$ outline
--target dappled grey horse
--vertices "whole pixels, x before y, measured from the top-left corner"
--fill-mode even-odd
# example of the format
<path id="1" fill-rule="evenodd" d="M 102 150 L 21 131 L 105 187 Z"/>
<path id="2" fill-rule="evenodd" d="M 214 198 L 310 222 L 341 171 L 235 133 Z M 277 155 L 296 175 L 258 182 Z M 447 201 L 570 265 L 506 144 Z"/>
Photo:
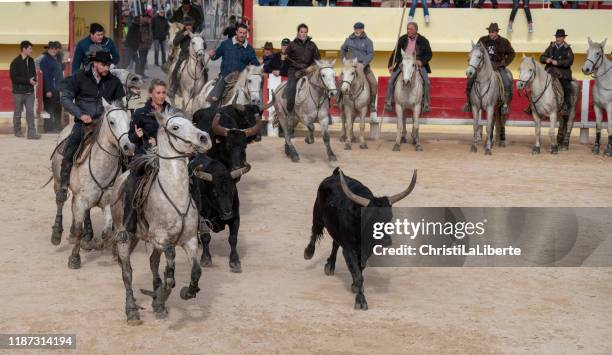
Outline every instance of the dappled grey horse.
<path id="1" fill-rule="evenodd" d="M 191 281 L 188 287 L 183 287 L 180 293 L 181 298 L 186 299 L 194 298 L 199 290 L 198 283 L 202 272 L 197 255 L 198 245 L 197 234 L 199 218 L 197 209 L 189 191 L 189 175 L 187 166 L 190 156 L 197 153 L 203 153 L 211 147 L 210 136 L 197 128 L 179 111 L 167 110 L 162 114 L 154 113 L 159 125 L 156 152 L 135 158 L 143 159 L 147 165 L 156 167 L 156 173 L 142 191 L 138 228 L 135 236 L 130 236 L 125 230 L 123 223 L 123 201 L 124 183 L 130 172 L 126 172 L 119 177 L 112 194 L 112 216 L 114 220 L 116 249 L 121 267 L 123 280 L 126 291 L 126 312 L 128 324 L 137 325 L 141 323 L 132 288 L 132 269 L 130 259 L 131 254 L 140 238 L 154 246 L 150 258 L 150 265 L 153 276 L 153 291 L 141 291 L 153 298 L 152 307 L 158 318 L 164 318 L 167 314 L 165 303 L 175 285 L 174 270 L 175 246 L 180 246 L 184 249 L 191 264 Z M 159 274 L 159 264 L 162 251 L 166 259 L 166 267 L 163 280 Z"/>
<path id="2" fill-rule="evenodd" d="M 495 129 L 498 133 L 496 135 L 499 146 L 505 146 L 505 134 L 501 134 L 504 129 L 505 119 L 500 112 L 503 105 L 503 83 L 499 74 L 494 70 L 486 50 L 481 42 L 475 45 L 472 41 L 472 48 L 469 54 L 468 66 L 466 73 L 468 80 L 473 79 L 474 84 L 470 93 L 470 100 L 472 108 L 473 120 L 473 142 L 470 148 L 472 152 L 477 152 L 477 144 L 479 139 L 481 115 L 483 110 L 487 113 L 487 136 L 484 144 L 486 156 L 492 154 L 493 134 Z M 512 74 L 508 69 L 509 77 L 512 81 Z"/>
<path id="3" fill-rule="evenodd" d="M 559 134 L 555 140 L 554 132 L 557 120 L 563 101 L 563 91 L 560 83 L 549 74 L 545 70 L 541 65 L 537 63 L 533 57 L 525 57 L 524 54 L 519 67 L 520 72 L 517 84 L 517 90 L 530 89 L 528 96 L 535 125 L 535 131 L 536 139 L 535 144 L 532 149 L 533 154 L 540 154 L 540 142 L 541 120 L 542 116 L 549 117 L 550 121 L 549 137 L 551 144 L 551 154 L 558 154 L 559 149 L 559 145 L 565 148 L 569 147 L 569 141 L 574 120 L 577 101 L 580 91 L 580 87 L 576 82 L 572 82 L 573 95 L 571 101 L 570 113 L 567 117 L 563 117 L 559 128 Z"/>
<path id="4" fill-rule="evenodd" d="M 236 83 L 225 93 L 220 100 L 219 106 L 226 106 L 234 104 L 243 105 L 262 105 L 263 75 L 263 65 L 259 66 L 248 65 L 238 76 Z M 216 80 L 209 80 L 204 86 L 195 99 L 195 108 L 194 112 L 201 108 L 207 108 L 212 105 L 206 99 L 213 88 L 215 84 Z"/>
<path id="5" fill-rule="evenodd" d="M 75 156 L 76 162 L 71 170 L 69 188 L 72 193 L 72 225 L 70 231 L 70 238 L 74 245 L 68 264 L 71 269 L 79 269 L 81 264 L 80 255 L 81 241 L 84 230 L 84 223 L 89 224 L 85 228 L 91 228 L 90 211 L 92 207 L 98 207 L 104 210 L 105 222 L 101 237 L 89 239 L 83 249 L 101 248 L 104 240 L 111 236 L 112 230 L 112 219 L 109 206 L 110 202 L 110 191 L 120 170 L 124 155 L 133 155 L 135 147 L 128 137 L 130 118 L 127 111 L 123 104 L 118 102 L 109 104 L 102 98 L 105 112 L 102 118 L 98 120 L 96 129 L 93 136 L 94 141 L 81 156 Z M 56 197 L 57 211 L 51 239 L 52 244 L 60 245 L 63 229 L 63 220 L 62 213 L 64 201 Z M 60 190 L 60 174 L 63 152 L 57 146 L 51 157 L 55 193 Z M 72 125 L 68 125 L 60 134 L 58 140 L 58 145 L 65 141 L 72 129 Z"/>
<path id="6" fill-rule="evenodd" d="M 205 50 L 206 46 L 203 34 L 197 33 L 191 35 L 191 40 L 189 50 L 189 58 L 183 61 L 177 75 L 177 79 L 172 77 L 172 72 L 177 64 L 176 60 L 169 69 L 169 87 L 172 88 L 174 86 L 173 81 L 178 79 L 178 90 L 171 99 L 174 106 L 184 111 L 190 118 L 198 108 L 194 104 L 196 94 L 200 92 L 205 83 L 207 78 L 205 62 Z"/>
<path id="7" fill-rule="evenodd" d="M 599 154 L 600 150 L 601 129 L 602 125 L 603 111 L 607 111 L 608 121 L 608 128 L 607 126 L 608 140 L 604 155 L 612 157 L 612 60 L 607 59 L 605 53 L 605 47 L 607 39 L 600 43 L 591 41 L 590 36 L 588 39 L 589 46 L 585 62 L 582 68 L 584 75 L 592 75 L 595 79 L 595 84 L 592 94 L 595 114 L 596 116 L 596 139 L 592 151 L 595 154 Z"/>
<path id="8" fill-rule="evenodd" d="M 340 89 L 342 96 L 341 100 L 343 131 L 343 135 L 346 151 L 351 149 L 351 143 L 355 138 L 353 130 L 353 118 L 360 119 L 360 131 L 359 140 L 361 149 L 368 149 L 364 134 L 365 128 L 365 120 L 371 100 L 370 87 L 364 72 L 364 66 L 356 58 L 352 60 L 345 60 L 340 77 L 341 81 Z"/>
<path id="9" fill-rule="evenodd" d="M 417 65 L 414 53 L 409 55 L 402 49 L 401 76 L 396 81 L 393 91 L 394 99 L 395 111 L 397 119 L 397 127 L 396 140 L 392 151 L 400 151 L 400 143 L 407 143 L 407 139 L 406 118 L 404 114 L 404 109 L 410 109 L 413 114 L 412 143 L 417 151 L 422 151 L 424 147 L 420 144 L 419 129 L 419 117 L 421 113 L 424 89 L 424 82 Z"/>
<path id="10" fill-rule="evenodd" d="M 291 141 L 291 131 L 299 121 L 307 127 L 308 133 L 305 139 L 306 143 L 310 144 L 314 143 L 314 123 L 318 120 L 321 128 L 323 140 L 329 161 L 336 161 L 337 159 L 331 148 L 328 130 L 328 119 L 330 106 L 329 98 L 337 95 L 334 68 L 335 60 L 330 61 L 324 60 L 316 60 L 315 64 L 306 69 L 306 76 L 298 79 L 294 111 L 291 115 L 287 110 L 287 100 L 285 96 L 286 82 L 278 86 L 273 95 L 273 99 L 275 110 L 275 117 L 279 122 L 285 134 L 285 154 L 294 162 L 299 162 L 299 156 Z"/>

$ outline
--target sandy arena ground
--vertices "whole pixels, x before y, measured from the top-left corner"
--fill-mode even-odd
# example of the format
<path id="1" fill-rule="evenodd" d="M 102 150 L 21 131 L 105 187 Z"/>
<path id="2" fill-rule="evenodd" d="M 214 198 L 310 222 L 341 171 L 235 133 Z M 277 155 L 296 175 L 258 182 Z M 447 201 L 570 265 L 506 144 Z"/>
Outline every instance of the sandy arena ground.
<path id="1" fill-rule="evenodd" d="M 108 252 L 82 252 L 82 269 L 69 271 L 67 264 L 70 246 L 66 240 L 70 217 L 69 207 L 65 207 L 64 238 L 60 247 L 51 246 L 50 237 L 55 208 L 52 187 L 39 188 L 49 178 L 49 156 L 56 138 L 46 134 L 40 142 L 0 135 L 2 183 L 0 187 L 2 238 L 0 289 L 0 333 L 77 333 L 77 353 L 219 353 L 228 354 L 251 353 L 519 353 L 612 353 L 612 268 L 368 268 L 365 273 L 365 291 L 370 308 L 367 312 L 353 310 L 354 295 L 350 292 L 350 276 L 342 259 L 338 259 L 335 277 L 324 276 L 323 267 L 332 244 L 326 235 L 310 262 L 302 258 L 311 228 L 311 210 L 319 182 L 337 166 L 326 161 L 320 136 L 314 145 L 306 145 L 301 137 L 294 139 L 302 162 L 293 164 L 284 156 L 282 139 L 270 138 L 249 147 L 248 157 L 254 168 L 239 184 L 242 205 L 239 244 L 243 274 L 229 273 L 226 233 L 212 236 L 213 267 L 204 270 L 197 299 L 182 301 L 177 292 L 188 283 L 189 269 L 183 252 L 177 252 L 177 286 L 168 301 L 169 319 L 155 320 L 148 297 L 137 293 L 137 302 L 147 309 L 140 312 L 145 324 L 132 328 L 125 323 L 124 305 L 125 295 L 119 267 Z M 590 146 L 573 143 L 569 152 L 531 156 L 532 130 L 508 128 L 509 147 L 495 149 L 493 157 L 469 153 L 469 128 L 422 127 L 425 151 L 419 154 L 405 144 L 399 153 L 391 152 L 391 133 L 385 133 L 381 141 L 369 141 L 369 150 L 344 151 L 335 134 L 333 144 L 340 165 L 347 174 L 364 182 L 378 195 L 397 193 L 408 183 L 413 167 L 420 170 L 415 192 L 397 206 L 612 206 L 612 160 L 591 155 Z M 145 245 L 140 243 L 133 257 L 134 289 L 152 287 Z M 101 229 L 101 213 L 94 211 L 94 228 Z"/>

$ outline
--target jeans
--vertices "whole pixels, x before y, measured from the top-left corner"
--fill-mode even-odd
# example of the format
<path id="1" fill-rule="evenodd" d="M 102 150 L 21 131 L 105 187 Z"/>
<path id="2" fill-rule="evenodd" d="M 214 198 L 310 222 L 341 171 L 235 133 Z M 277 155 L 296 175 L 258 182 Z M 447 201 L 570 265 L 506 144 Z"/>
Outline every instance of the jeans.
<path id="1" fill-rule="evenodd" d="M 559 9 L 563 8 L 562 1 L 551 1 L 552 8 Z M 578 7 L 579 1 L 567 1 L 571 3 L 571 8 L 573 9 L 577 9 Z"/>
<path id="2" fill-rule="evenodd" d="M 140 75 L 144 75 L 147 59 L 148 49 L 146 50 L 140 50 L 138 51 L 138 55 L 136 63 L 136 68 L 135 70 L 136 74 Z"/>
<path id="3" fill-rule="evenodd" d="M 154 61 L 155 65 L 159 65 L 158 56 L 158 55 L 161 50 L 161 61 L 162 65 L 166 63 L 166 48 L 167 42 L 164 38 L 164 40 L 155 40 L 153 41 L 154 51 Z"/>
<path id="4" fill-rule="evenodd" d="M 571 107 L 571 96 L 573 92 L 572 84 L 572 80 L 570 79 L 559 79 L 560 82 L 563 88 L 564 96 L 564 104 L 565 108 L 569 111 Z"/>
<path id="5" fill-rule="evenodd" d="M 125 47 L 124 60 L 124 69 L 129 69 L 129 68 L 133 62 L 136 66 L 136 51 L 127 47 Z"/>
<path id="6" fill-rule="evenodd" d="M 45 132 L 57 131 L 61 130 L 61 118 L 62 108 L 60 102 L 60 93 L 58 91 L 54 92 L 51 98 L 44 97 L 43 102 L 43 106 L 45 110 L 50 115 L 50 119 L 45 122 Z"/>
<path id="7" fill-rule="evenodd" d="M 389 80 L 387 89 L 386 100 L 393 102 L 393 92 L 395 83 L 397 79 L 401 72 L 401 66 L 398 66 L 391 74 L 391 76 Z M 428 76 L 427 70 L 424 66 L 420 66 L 420 73 L 423 79 L 424 91 L 424 102 L 428 105 L 430 101 L 430 82 Z"/>
<path id="8" fill-rule="evenodd" d="M 27 133 L 29 137 L 36 134 L 35 122 L 34 115 L 34 105 L 35 95 L 32 91 L 32 93 L 20 94 L 13 94 L 14 102 L 14 111 L 13 118 L 14 134 L 21 133 L 21 117 L 23 109 L 25 105 L 26 116 L 26 120 L 28 129 Z"/>
<path id="9" fill-rule="evenodd" d="M 411 7 L 409 13 L 409 17 L 414 17 L 418 1 L 419 0 L 412 0 Z M 424 16 L 429 16 L 429 13 L 426 0 L 421 0 L 423 8 Z"/>
<path id="10" fill-rule="evenodd" d="M 524 8 L 528 23 L 532 23 L 532 18 L 531 13 L 529 7 L 529 0 L 522 0 L 524 7 Z M 520 0 L 513 0 L 512 10 L 510 16 L 510 21 L 513 22 L 514 20 L 519 7 L 519 4 Z"/>
<path id="11" fill-rule="evenodd" d="M 374 74 L 369 65 L 367 65 L 364 69 L 365 75 L 369 85 L 370 89 L 370 105 L 371 109 L 374 109 L 376 105 L 376 100 L 378 88 L 377 80 Z"/>

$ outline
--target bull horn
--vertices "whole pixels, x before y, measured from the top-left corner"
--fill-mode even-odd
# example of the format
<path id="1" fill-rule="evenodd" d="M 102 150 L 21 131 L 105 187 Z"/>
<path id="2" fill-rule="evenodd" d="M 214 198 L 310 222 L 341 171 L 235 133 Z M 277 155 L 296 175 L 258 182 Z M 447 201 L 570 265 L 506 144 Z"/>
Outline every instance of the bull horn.
<path id="1" fill-rule="evenodd" d="M 340 169 L 339 168 L 340 181 L 341 187 L 343 191 L 349 199 L 355 203 L 364 207 L 366 207 L 369 205 L 370 201 L 369 199 L 362 197 L 352 192 L 347 185 L 345 180 L 344 175 Z"/>
<path id="2" fill-rule="evenodd" d="M 220 122 L 220 113 L 216 113 L 213 119 L 212 126 L 213 131 L 216 135 L 226 137 L 228 133 L 228 129 L 220 125 L 219 120 Z"/>
<path id="3" fill-rule="evenodd" d="M 233 102 L 232 107 L 235 109 L 239 111 L 243 112 L 245 109 L 244 105 L 239 104 L 235 103 L 234 104 Z"/>
<path id="4" fill-rule="evenodd" d="M 231 175 L 232 179 L 236 179 L 249 172 L 250 170 L 250 166 L 247 166 L 245 167 L 233 170 L 231 173 Z"/>
<path id="5" fill-rule="evenodd" d="M 212 174 L 201 171 L 195 171 L 193 175 L 200 179 L 208 182 L 212 182 L 213 181 L 213 177 Z"/>
<path id="6" fill-rule="evenodd" d="M 410 184 L 407 189 L 400 193 L 392 196 L 388 197 L 389 203 L 392 205 L 397 202 L 401 200 L 410 194 L 414 188 L 416 184 L 417 176 L 417 170 L 415 169 L 413 173 L 413 176 Z"/>
<path id="7" fill-rule="evenodd" d="M 247 138 L 250 137 L 255 136 L 261 129 L 263 125 L 264 121 L 257 114 L 256 124 L 253 126 L 244 130 L 244 132 Z"/>

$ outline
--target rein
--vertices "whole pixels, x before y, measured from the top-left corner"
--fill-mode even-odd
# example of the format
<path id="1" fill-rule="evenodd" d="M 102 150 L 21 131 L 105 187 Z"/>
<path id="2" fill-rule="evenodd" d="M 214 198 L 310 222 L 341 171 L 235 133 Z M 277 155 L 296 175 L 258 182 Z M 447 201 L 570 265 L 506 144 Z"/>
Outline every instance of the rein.
<path id="1" fill-rule="evenodd" d="M 593 65 L 593 72 L 590 76 L 596 80 L 596 83 L 600 81 L 596 79 L 603 78 L 612 68 L 611 64 L 602 74 L 598 75 L 597 76 L 597 72 L 602 64 L 604 63 L 604 53 L 602 48 L 602 54 L 596 62 L 593 62 L 591 59 L 587 58 L 586 61 L 592 63 Z M 608 91 L 612 90 L 612 88 L 607 88 L 603 86 L 603 82 L 600 82 L 600 87 L 604 90 Z"/>
<path id="2" fill-rule="evenodd" d="M 540 100 L 543 96 L 550 85 L 552 81 L 551 79 L 551 75 L 547 73 L 546 77 L 545 86 L 541 93 L 537 95 L 537 99 L 533 99 L 532 95 L 526 95 L 535 112 L 537 112 L 536 106 L 535 106 Z M 531 61 L 533 61 L 534 69 L 531 76 L 526 80 L 517 80 L 520 82 L 525 83 L 525 87 L 526 89 L 527 85 L 531 85 L 532 81 L 536 78 L 537 68 L 534 60 Z M 533 95 L 533 91 L 532 89 L 532 93 Z"/>
<path id="3" fill-rule="evenodd" d="M 487 55 L 483 53 L 483 56 L 480 61 L 478 65 L 479 66 L 473 66 L 472 64 L 468 63 L 468 67 L 474 68 L 476 72 L 476 78 L 474 88 L 476 95 L 477 95 L 479 104 L 482 109 L 484 107 L 483 103 L 483 99 L 486 95 L 488 92 L 491 86 L 491 82 L 495 79 L 489 78 L 487 87 L 485 91 L 481 94 L 480 90 L 479 89 L 480 83 L 478 79 L 478 75 L 483 67 L 485 59 L 484 60 L 484 55 Z M 494 74 L 494 72 L 492 69 L 492 74 Z"/>
<path id="4" fill-rule="evenodd" d="M 360 75 L 356 74 L 356 77 L 350 82 L 346 80 L 342 79 L 341 85 L 345 83 L 347 83 L 351 89 L 349 92 L 349 97 L 354 101 L 356 97 L 360 97 L 359 96 L 363 91 L 365 87 L 365 78 L 361 77 L 361 86 L 357 92 L 353 94 L 352 88 L 352 84 L 355 79 Z M 357 68 L 356 70 L 355 68 L 356 72 L 357 74 Z"/>

